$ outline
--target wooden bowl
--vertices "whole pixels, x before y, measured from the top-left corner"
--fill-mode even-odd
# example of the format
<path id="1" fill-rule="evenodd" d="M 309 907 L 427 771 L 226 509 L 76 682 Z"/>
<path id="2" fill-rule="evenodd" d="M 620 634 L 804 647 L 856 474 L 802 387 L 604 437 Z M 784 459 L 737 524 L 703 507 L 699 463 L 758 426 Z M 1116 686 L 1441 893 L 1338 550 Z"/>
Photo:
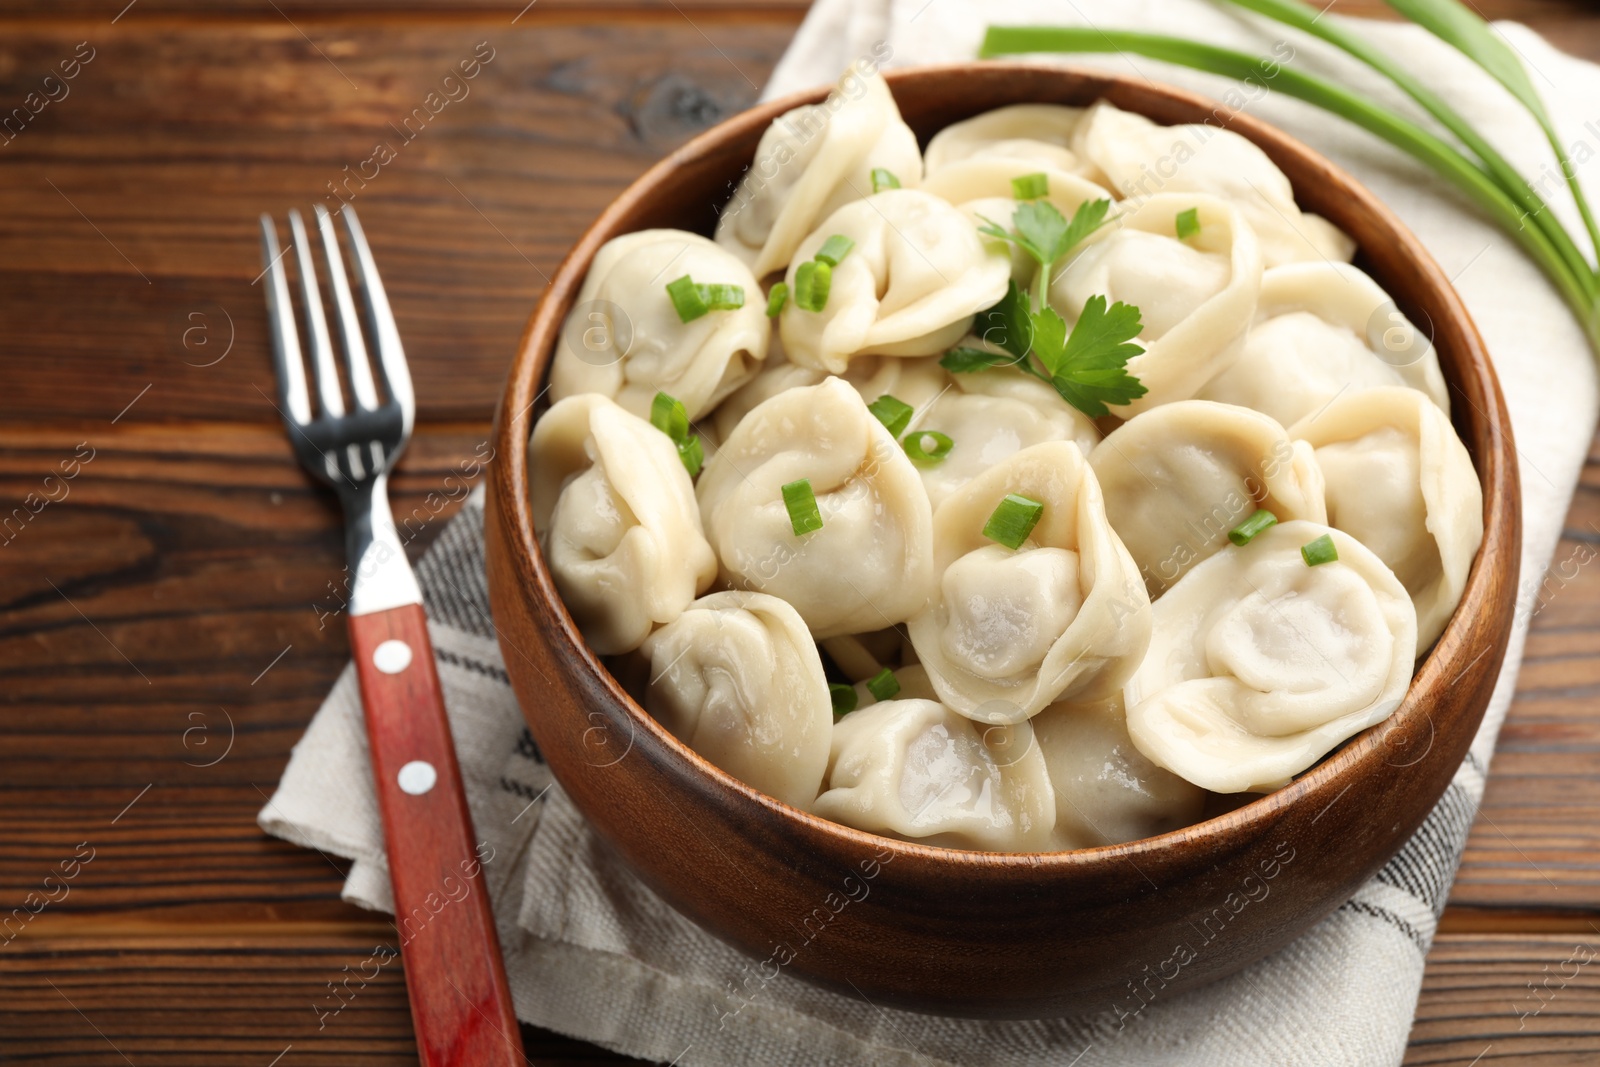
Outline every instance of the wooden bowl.
<path id="1" fill-rule="evenodd" d="M 694 138 L 631 185 L 578 240 L 531 317 L 499 408 L 486 523 L 489 584 L 505 662 L 532 732 L 557 779 L 595 828 L 654 891 L 704 928 L 761 961 L 882 1005 L 974 1017 L 1047 1017 L 1130 1005 L 1134 986 L 1163 995 L 1214 980 L 1275 951 L 1343 903 L 1406 842 L 1438 800 L 1467 750 L 1489 699 L 1511 628 L 1520 544 L 1517 468 L 1508 415 L 1482 342 L 1445 273 L 1396 217 L 1348 174 L 1272 127 L 1185 91 L 1055 66 L 985 63 L 908 70 L 887 76 L 904 118 L 924 141 L 943 126 L 999 106 L 1027 102 L 1085 105 L 1102 98 L 1161 123 L 1223 123 L 1259 144 L 1292 181 L 1301 205 L 1332 220 L 1359 242 L 1360 261 L 1415 322 L 1430 325 L 1452 396 L 1455 423 L 1474 459 L 1484 490 L 1485 537 L 1459 608 L 1392 719 L 1361 734 L 1285 788 L 1185 830 L 1111 847 L 1039 855 L 956 851 L 889 840 L 823 820 L 762 795 L 700 758 L 642 710 L 589 651 L 555 591 L 530 518 L 526 450 L 532 415 L 563 322 L 596 252 L 609 238 L 651 226 L 707 232 L 772 118 L 799 104 L 822 100 L 822 89 L 758 106 Z"/>

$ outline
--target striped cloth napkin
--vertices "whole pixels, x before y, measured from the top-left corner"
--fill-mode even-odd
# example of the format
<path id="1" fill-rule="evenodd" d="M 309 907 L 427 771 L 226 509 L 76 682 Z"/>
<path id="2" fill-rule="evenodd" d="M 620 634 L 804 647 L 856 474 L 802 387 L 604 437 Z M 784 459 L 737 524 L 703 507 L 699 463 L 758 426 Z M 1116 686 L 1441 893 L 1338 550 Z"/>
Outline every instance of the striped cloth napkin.
<path id="1" fill-rule="evenodd" d="M 1130 997 L 1080 1017 L 1041 1021 L 979 1022 L 906 1013 L 817 989 L 785 973 L 751 982 L 754 964 L 662 904 L 606 851 L 546 771 L 510 690 L 489 609 L 484 575 L 482 492 L 472 495 L 418 567 L 447 702 L 519 1014 L 524 1020 L 634 1056 L 682 1065 L 792 1067 L 814 1064 L 1223 1067 L 1399 1064 L 1405 1049 L 1426 957 L 1467 836 L 1514 684 L 1535 594 L 1555 547 L 1597 415 L 1595 373 L 1583 336 L 1553 290 L 1512 244 L 1408 159 L 1318 111 L 1268 95 L 1248 110 L 1301 138 L 1356 174 L 1400 214 L 1453 276 L 1497 360 L 1521 454 L 1524 518 L 1523 589 L 1508 659 L 1480 733 L 1443 799 L 1408 846 L 1348 903 L 1290 946 L 1246 970 L 1200 990 L 1149 1001 Z M 818 0 L 773 76 L 768 96 L 832 82 L 852 60 L 889 49 L 889 66 L 971 59 L 989 21 L 1160 28 L 1266 55 L 1286 39 L 1276 27 L 1198 0 L 1013 0 Z M 355 861 L 342 895 L 365 908 L 393 909 L 356 685 L 348 667 L 296 747 L 277 791 L 258 818 L 267 833 Z M 1364 22 L 1360 30 L 1450 99 L 1526 174 L 1553 173 L 1554 161 L 1532 123 L 1478 69 L 1416 27 Z M 1600 127 L 1584 125 L 1577 108 L 1600 97 L 1600 69 L 1563 55 L 1523 26 L 1499 25 L 1533 75 L 1579 159 L 1600 158 Z M 1294 62 L 1411 114 L 1415 110 L 1370 71 L 1297 35 Z M 1177 83 L 1220 98 L 1229 83 L 1139 58 L 1104 56 L 1086 61 L 1119 73 Z M 325 1028 L 339 1026 L 336 999 L 318 1008 Z"/>

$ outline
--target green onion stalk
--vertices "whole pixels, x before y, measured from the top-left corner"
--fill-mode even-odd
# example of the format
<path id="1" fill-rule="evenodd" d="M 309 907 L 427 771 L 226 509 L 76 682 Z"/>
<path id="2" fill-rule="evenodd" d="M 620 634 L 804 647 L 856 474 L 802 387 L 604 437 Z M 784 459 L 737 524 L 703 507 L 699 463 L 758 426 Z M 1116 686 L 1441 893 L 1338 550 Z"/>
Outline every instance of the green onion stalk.
<path id="1" fill-rule="evenodd" d="M 1457 140 L 1461 147 L 1415 123 L 1332 82 L 1283 66 L 1275 60 L 1172 36 L 1085 27 L 989 27 L 980 57 L 1041 53 L 1129 53 L 1262 85 L 1263 71 L 1274 70 L 1271 88 L 1345 118 L 1417 159 L 1455 187 L 1526 252 L 1555 285 L 1582 326 L 1596 355 L 1600 357 L 1600 275 L 1532 186 L 1461 114 L 1371 43 L 1299 0 L 1218 0 L 1262 14 L 1339 47 L 1389 79 Z M 1485 23 L 1456 0 L 1389 0 L 1390 5 L 1474 60 L 1501 83 L 1536 119 L 1554 150 L 1596 256 L 1600 258 L 1600 230 L 1550 118 L 1514 52 Z"/>

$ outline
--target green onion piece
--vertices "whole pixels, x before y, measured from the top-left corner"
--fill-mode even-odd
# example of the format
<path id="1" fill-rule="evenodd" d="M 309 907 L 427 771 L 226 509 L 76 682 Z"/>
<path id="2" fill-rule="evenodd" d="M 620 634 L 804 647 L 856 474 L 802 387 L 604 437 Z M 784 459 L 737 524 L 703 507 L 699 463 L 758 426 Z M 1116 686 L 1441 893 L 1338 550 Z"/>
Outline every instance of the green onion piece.
<path id="1" fill-rule="evenodd" d="M 1228 533 L 1228 538 L 1234 545 L 1243 546 L 1247 544 L 1256 536 L 1278 521 L 1273 513 L 1264 509 L 1259 509 Z"/>
<path id="2" fill-rule="evenodd" d="M 1045 197 L 1048 193 L 1048 179 L 1046 174 L 1042 172 L 1037 172 L 1013 178 L 1011 182 L 1014 198 L 1020 200 L 1029 200 Z"/>
<path id="3" fill-rule="evenodd" d="M 1337 560 L 1338 556 L 1336 548 L 1330 535 L 1325 534 L 1301 547 L 1301 553 L 1308 566 L 1315 566 Z"/>
<path id="4" fill-rule="evenodd" d="M 800 536 L 822 529 L 823 521 L 811 484 L 808 479 L 800 479 L 782 486 L 781 491 L 794 534 Z"/>
<path id="5" fill-rule="evenodd" d="M 877 701 L 886 701 L 891 699 L 899 693 L 901 688 L 891 669 L 886 667 L 864 684 Z"/>
<path id="6" fill-rule="evenodd" d="M 789 288 L 786 282 L 778 281 L 769 292 L 766 314 L 769 318 L 777 317 L 787 304 L 789 293 Z"/>
<path id="7" fill-rule="evenodd" d="M 1177 214 L 1175 222 L 1176 237 L 1180 240 L 1184 240 L 1200 232 L 1201 227 L 1197 208 L 1190 208 Z"/>
<path id="8" fill-rule="evenodd" d="M 677 446 L 679 455 L 691 478 L 697 476 L 704 464 L 704 453 L 701 439 L 697 436 L 689 436 L 686 441 L 679 442 Z"/>
<path id="9" fill-rule="evenodd" d="M 898 178 L 891 172 L 883 168 L 873 168 L 870 173 L 873 191 L 877 193 L 889 189 L 897 189 L 902 187 Z"/>
<path id="10" fill-rule="evenodd" d="M 828 686 L 835 720 L 855 710 L 858 704 L 858 695 L 853 686 L 843 684 L 833 683 Z"/>
<path id="11" fill-rule="evenodd" d="M 689 420 L 684 405 L 673 397 L 663 392 L 658 392 L 652 401 L 650 417 L 651 424 L 674 441 L 681 444 L 689 435 Z"/>
<path id="12" fill-rule="evenodd" d="M 1008 494 L 995 509 L 982 530 L 984 536 L 1013 550 L 1018 549 L 1024 543 L 1042 515 L 1043 507 L 1042 503 L 1017 494 Z"/>
<path id="13" fill-rule="evenodd" d="M 705 315 L 711 309 L 701 288 L 695 284 L 689 275 L 685 275 L 665 285 L 667 292 L 681 321 L 687 323 Z"/>
<path id="14" fill-rule="evenodd" d="M 904 442 L 904 449 L 910 459 L 918 464 L 931 465 L 942 461 L 950 453 L 954 443 L 950 437 L 938 431 L 917 431 L 907 436 Z"/>
<path id="15" fill-rule="evenodd" d="M 826 306 L 831 285 L 831 267 L 825 262 L 817 260 L 808 260 L 799 265 L 796 272 L 794 295 L 795 305 L 802 309 L 813 312 L 821 312 Z"/>
<path id="16" fill-rule="evenodd" d="M 898 438 L 908 425 L 914 410 L 912 406 L 907 404 L 890 394 L 884 394 L 868 405 L 868 409 L 888 430 L 892 437 Z"/>
<path id="17" fill-rule="evenodd" d="M 702 298 L 710 310 L 734 310 L 744 307 L 745 295 L 743 287 L 731 284 L 710 284 L 697 287 Z"/>
<path id="18" fill-rule="evenodd" d="M 827 239 L 814 255 L 815 259 L 827 264 L 831 267 L 838 266 L 839 262 L 854 248 L 855 242 L 850 238 L 844 235 L 834 234 Z"/>

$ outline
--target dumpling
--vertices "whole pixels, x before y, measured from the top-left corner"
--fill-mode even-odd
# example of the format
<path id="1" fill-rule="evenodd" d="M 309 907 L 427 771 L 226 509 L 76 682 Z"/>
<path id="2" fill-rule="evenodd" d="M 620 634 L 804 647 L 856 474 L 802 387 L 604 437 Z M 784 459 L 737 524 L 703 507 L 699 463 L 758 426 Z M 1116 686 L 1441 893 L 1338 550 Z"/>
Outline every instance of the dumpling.
<path id="1" fill-rule="evenodd" d="M 1423 392 L 1448 414 L 1448 394 L 1431 341 L 1408 321 L 1384 291 L 1366 273 L 1346 263 L 1319 261 L 1279 266 L 1264 272 L 1256 319 L 1238 361 L 1205 386 L 1199 397 L 1246 406 L 1269 415 L 1287 426 L 1319 410 L 1338 395 L 1387 386 L 1409 386 Z"/>
<path id="2" fill-rule="evenodd" d="M 828 686 L 817 650 L 800 616 L 784 600 L 758 593 L 726 590 L 697 600 L 676 619 L 648 636 L 641 649 L 651 662 L 645 706 L 667 729 L 712 763 L 742 781 L 786 803 L 805 809 L 817 797 L 827 765 L 833 720 Z"/>
<path id="3" fill-rule="evenodd" d="M 1342 396 L 1292 428 L 1290 433 L 1310 444 L 1325 478 L 1328 522 L 1362 542 L 1391 568 L 1413 598 L 1418 619 L 1418 652 L 1425 652 L 1439 636 L 1461 598 L 1470 568 L 1483 539 L 1482 489 L 1470 456 L 1444 413 L 1421 393 L 1407 388 L 1387 388 Z"/>
<path id="4" fill-rule="evenodd" d="M 699 504 L 707 535 L 720 560 L 722 578 L 729 586 L 771 593 L 792 603 L 817 638 L 878 630 L 906 620 L 926 605 L 932 580 L 932 515 L 920 478 L 904 452 L 846 381 L 831 377 L 818 385 L 788 390 L 757 406 L 743 419 L 707 463 L 698 483 Z M 822 520 L 821 528 L 796 536 L 781 489 L 803 478 L 808 481 Z"/>
<path id="5" fill-rule="evenodd" d="M 1116 690 L 1134 670 L 1149 641 L 1150 604 L 1135 564 L 1108 524 L 1096 478 L 1075 444 L 1059 440 L 1026 448 L 965 485 L 940 506 L 934 520 L 935 572 L 934 601 L 907 626 L 914 647 L 943 703 L 959 714 L 989 724 L 1021 723 L 1053 701 L 1068 697 L 1092 699 Z M 1016 551 L 988 538 L 983 529 L 1007 495 L 1019 495 L 1044 506 L 1028 537 Z"/>
<path id="6" fill-rule="evenodd" d="M 1071 147 L 1075 132 L 1087 109 L 1045 104 L 1021 104 L 999 108 L 945 127 L 930 139 L 924 159 L 926 174 L 931 177 L 953 165 L 975 157 L 1017 159 L 1027 162 L 1034 171 L 1047 167 L 1067 172 L 1080 172 L 1093 167 L 1082 162 Z"/>
<path id="7" fill-rule="evenodd" d="M 922 179 L 922 162 L 915 135 L 903 121 L 882 75 L 858 64 L 847 70 L 833 92 L 821 104 L 801 106 L 778 117 L 762 136 L 753 162 L 720 216 L 715 241 L 747 262 L 758 279 L 789 264 L 802 240 L 823 220 L 844 205 L 873 194 L 872 170 L 889 170 L 904 189 L 916 188 Z"/>
<path id="8" fill-rule="evenodd" d="M 1049 302 L 1072 326 L 1090 297 L 1097 295 L 1139 307 L 1143 328 L 1138 340 L 1145 350 L 1127 361 L 1127 368 L 1145 387 L 1148 393 L 1115 413 L 1126 417 L 1160 405 L 1190 398 L 1239 356 L 1239 341 L 1248 329 L 1256 306 L 1262 275 L 1261 257 L 1255 235 L 1238 210 L 1222 199 L 1196 194 L 1161 194 L 1139 202 L 1119 216 L 1116 224 L 1095 234 L 1049 284 Z M 1177 237 L 1177 217 L 1193 209 L 1199 229 L 1183 239 Z"/>
<path id="9" fill-rule="evenodd" d="M 1073 151 L 1105 175 L 1109 185 L 1130 200 L 1159 194 L 1206 193 L 1235 202 L 1260 239 L 1263 260 L 1269 267 L 1296 261 L 1350 260 L 1355 242 L 1325 219 L 1299 210 L 1290 181 L 1260 147 L 1238 133 L 1207 124 L 1163 126 L 1102 101 L 1094 105 L 1075 130 Z"/>
<path id="10" fill-rule="evenodd" d="M 1206 791 L 1152 762 L 1137 749 L 1128 734 L 1121 694 L 1107 700 L 1088 704 L 1052 704 L 1029 721 L 1047 767 L 1056 800 L 1055 847 L 1067 849 L 1107 846 L 1154 836 L 1200 821 Z"/>
<path id="11" fill-rule="evenodd" d="M 826 787 L 811 809 L 817 815 L 858 829 L 953 848 L 1006 851 L 1036 851 L 1049 848 L 1056 807 L 1044 760 L 1027 727 L 981 726 L 932 700 L 908 699 L 882 702 L 848 714 L 834 726 Z"/>
<path id="12" fill-rule="evenodd" d="M 600 655 L 618 654 L 638 647 L 654 624 L 671 622 L 716 576 L 716 558 L 703 535 L 693 485 L 672 441 L 656 428 L 599 394 L 582 394 L 556 402 L 536 423 L 528 446 L 532 516 L 558 592 L 591 647 Z"/>
<path id="13" fill-rule="evenodd" d="M 615 400 L 630 412 L 648 419 L 655 394 L 663 391 L 683 403 L 691 420 L 699 417 L 756 374 L 767 355 L 770 331 L 761 290 L 743 262 L 699 234 L 656 228 L 613 238 L 599 250 L 561 333 L 550 375 L 551 397 L 556 400 L 585 393 L 598 393 Z M 744 291 L 744 306 L 731 310 L 712 310 L 686 323 L 681 320 L 666 285 L 686 275 L 696 283 L 736 285 Z"/>
<path id="14" fill-rule="evenodd" d="M 1010 254 L 1000 241 L 982 241 L 971 219 L 946 201 L 918 190 L 894 189 L 843 206 L 801 242 L 785 277 L 792 297 L 778 318 L 782 340 L 791 363 L 841 374 L 854 356 L 878 353 L 897 356 L 919 356 L 943 352 L 968 332 L 974 313 L 992 306 L 1005 294 L 1010 280 Z M 806 310 L 795 300 L 799 267 L 836 234 L 851 239 L 855 245 L 832 270 L 830 290 L 822 310 Z"/>
<path id="15" fill-rule="evenodd" d="M 1246 408 L 1197 400 L 1169 404 L 1136 417 L 1110 433 L 1089 458 L 1105 497 L 1106 514 L 1139 568 L 1153 599 L 1162 595 L 1192 567 L 1228 543 L 1228 532 L 1259 509 L 1270 510 L 1279 521 L 1299 519 L 1326 521 L 1321 472 L 1305 442 L 1296 442 L 1274 419 Z"/>
<path id="16" fill-rule="evenodd" d="M 1071 441 L 1086 455 L 1101 439 L 1093 420 L 1065 402 L 1051 386 L 1018 372 L 1000 369 L 982 372 L 948 375 L 947 385 L 929 402 L 916 407 L 906 438 L 935 430 L 953 441 L 949 451 L 939 462 L 917 464 L 932 507 L 936 509 L 958 489 L 1019 451 L 1049 441 Z"/>
<path id="17" fill-rule="evenodd" d="M 1270 790 L 1285 783 L 1353 734 L 1388 717 L 1397 708 L 1410 683 L 1417 644 L 1416 613 L 1404 588 L 1383 561 L 1348 534 L 1304 520 L 1274 524 L 1243 546 L 1229 546 L 1192 569 L 1154 605 L 1154 631 L 1149 653 L 1124 689 L 1128 730 L 1137 748 L 1153 761 L 1199 786 L 1220 793 Z M 1338 559 L 1311 567 L 1302 556 L 1302 547 L 1325 535 L 1331 537 Z"/>

